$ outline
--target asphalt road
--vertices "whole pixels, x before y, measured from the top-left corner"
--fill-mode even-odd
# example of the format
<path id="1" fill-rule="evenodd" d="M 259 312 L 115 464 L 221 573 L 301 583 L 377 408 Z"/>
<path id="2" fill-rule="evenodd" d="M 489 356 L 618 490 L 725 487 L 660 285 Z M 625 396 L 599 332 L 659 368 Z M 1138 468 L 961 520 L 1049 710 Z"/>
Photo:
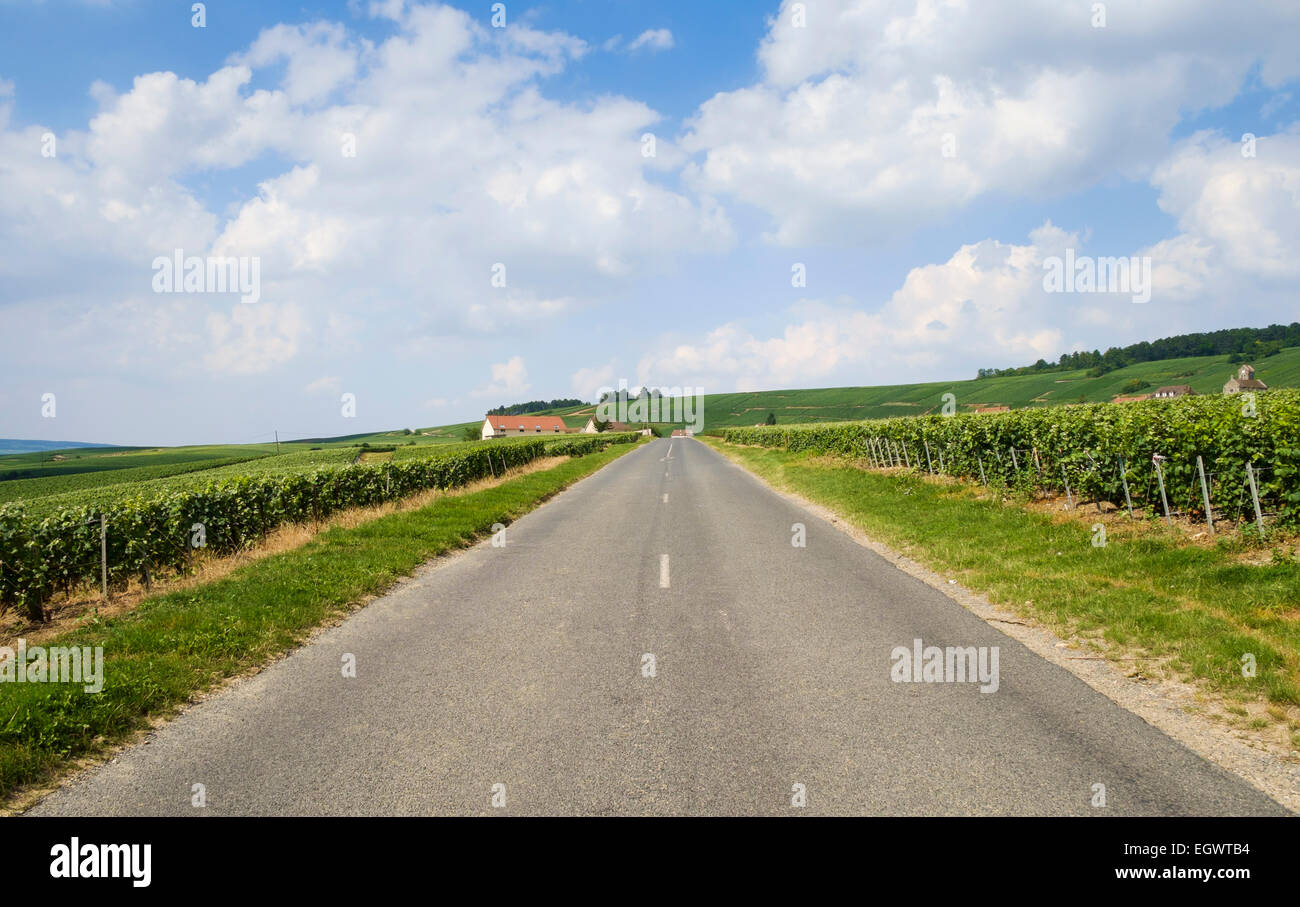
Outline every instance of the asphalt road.
<path id="1" fill-rule="evenodd" d="M 194 707 L 141 744 L 48 797 L 32 813 L 45 815 L 488 814 L 998 814 L 1153 815 L 1282 814 L 1278 804 L 1190 751 L 930 588 L 786 500 L 697 441 L 658 440 L 621 458 L 507 529 L 504 548 L 483 544 L 421 575 L 259 674 Z M 894 682 L 890 652 L 919 638 L 928 646 L 999 647 L 998 689 L 987 693 L 971 682 Z M 806 548 L 793 547 L 794 522 L 806 525 Z M 342 676 L 345 652 L 356 656 L 356 677 Z M 204 784 L 206 806 L 192 806 L 194 784 Z M 1092 806 L 1098 784 L 1105 785 L 1106 807 Z M 794 805 L 801 784 L 807 806 Z"/>

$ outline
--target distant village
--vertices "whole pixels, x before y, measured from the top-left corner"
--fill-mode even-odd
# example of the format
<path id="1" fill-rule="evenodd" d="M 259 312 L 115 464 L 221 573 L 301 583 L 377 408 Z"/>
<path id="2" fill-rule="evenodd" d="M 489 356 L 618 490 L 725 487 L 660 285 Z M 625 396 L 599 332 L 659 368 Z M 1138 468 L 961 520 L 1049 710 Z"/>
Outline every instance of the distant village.
<path id="1" fill-rule="evenodd" d="M 1235 375 L 1224 384 L 1222 393 L 1227 395 L 1240 393 L 1248 391 L 1267 390 L 1267 384 L 1255 377 L 1255 368 L 1249 364 L 1242 364 Z M 1195 395 L 1195 392 L 1189 384 L 1162 386 L 1149 393 L 1119 395 L 1113 398 L 1113 402 L 1120 403 L 1151 399 L 1167 399 Z"/>

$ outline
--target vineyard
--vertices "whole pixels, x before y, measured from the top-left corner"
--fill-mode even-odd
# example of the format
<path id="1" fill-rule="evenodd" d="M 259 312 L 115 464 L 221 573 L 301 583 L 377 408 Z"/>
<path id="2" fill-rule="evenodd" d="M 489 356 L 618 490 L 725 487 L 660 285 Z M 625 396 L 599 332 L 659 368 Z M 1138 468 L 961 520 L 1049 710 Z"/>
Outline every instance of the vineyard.
<path id="1" fill-rule="evenodd" d="M 80 586 L 106 578 L 110 590 L 136 576 L 146 583 L 164 573 L 185 570 L 199 548 L 221 557 L 246 548 L 283 524 L 316 521 L 342 509 L 377 505 L 431 489 L 449 489 L 496 476 L 545 456 L 579 456 L 605 449 L 610 444 L 633 443 L 637 436 L 631 433 L 449 445 L 436 448 L 399 448 L 388 463 L 353 463 L 358 451 L 344 448 L 296 452 L 174 476 L 75 491 L 21 503 L 0 503 L 0 611 L 21 606 L 32 619 L 42 619 L 44 603 L 58 591 L 69 593 Z"/>
<path id="2" fill-rule="evenodd" d="M 28 500 L 74 494 L 115 485 L 144 483 L 159 479 L 247 463 L 267 455 L 259 452 L 240 456 L 215 458 L 114 469 L 101 469 L 72 473 L 55 473 L 38 477 L 0 480 L 0 502 Z"/>
<path id="3" fill-rule="evenodd" d="M 1185 515 L 1195 519 L 1257 520 L 1262 530 L 1265 515 L 1293 524 L 1300 521 L 1300 390 L 1277 390 L 1250 396 L 1198 396 L 1122 404 L 1092 404 L 981 415 L 919 416 L 864 422 L 720 429 L 724 441 L 799 451 L 818 451 L 867 461 L 871 466 L 912 468 L 1001 485 L 1060 492 L 1071 502 L 1109 502 L 1121 508 L 1144 507 L 1154 515 Z"/>

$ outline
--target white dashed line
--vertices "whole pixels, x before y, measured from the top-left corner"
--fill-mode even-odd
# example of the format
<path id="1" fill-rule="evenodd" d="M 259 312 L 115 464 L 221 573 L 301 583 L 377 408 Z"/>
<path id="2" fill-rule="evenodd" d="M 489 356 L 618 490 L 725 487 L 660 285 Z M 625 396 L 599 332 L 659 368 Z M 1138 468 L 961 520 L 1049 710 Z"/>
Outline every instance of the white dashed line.
<path id="1" fill-rule="evenodd" d="M 669 555 L 665 553 L 660 556 L 660 588 L 670 588 Z"/>

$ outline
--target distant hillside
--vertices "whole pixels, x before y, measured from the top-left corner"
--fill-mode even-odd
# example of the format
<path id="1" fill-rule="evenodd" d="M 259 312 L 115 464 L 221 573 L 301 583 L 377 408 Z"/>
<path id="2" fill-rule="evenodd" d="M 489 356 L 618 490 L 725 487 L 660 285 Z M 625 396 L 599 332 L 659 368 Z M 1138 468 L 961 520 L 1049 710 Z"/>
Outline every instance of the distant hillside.
<path id="1" fill-rule="evenodd" d="M 103 448 L 113 446 L 99 443 L 18 439 L 0 439 L 0 454 L 13 454 L 88 448 Z"/>
<path id="2" fill-rule="evenodd" d="M 1147 385 L 1136 392 L 1147 392 L 1163 385 L 1188 384 L 1198 393 L 1220 394 L 1223 384 L 1236 372 L 1235 356 L 1227 354 L 1145 362 L 1120 368 L 1095 377 L 1087 369 L 1041 371 L 1006 377 L 986 377 L 961 381 L 878 386 L 777 390 L 746 393 L 708 394 L 704 400 L 705 428 L 762 423 L 770 411 L 780 425 L 804 422 L 846 421 L 940 412 L 945 392 L 954 394 L 958 412 L 971 412 L 981 406 L 1036 407 L 1082 402 L 1108 402 L 1118 395 L 1134 392 L 1125 387 L 1135 381 Z M 1271 387 L 1300 387 L 1300 347 L 1292 347 L 1255 362 L 1258 377 Z M 547 413 L 564 416 L 567 424 L 580 425 L 587 417 L 565 407 Z M 591 413 L 594 408 L 588 404 L 580 412 Z"/>
<path id="3" fill-rule="evenodd" d="M 868 387 L 797 390 L 707 395 L 705 399 L 705 427 L 762 423 L 770 411 L 780 423 L 856 420 L 940 412 L 944 393 L 954 394 L 958 412 L 970 412 L 981 406 L 1035 407 L 1082 402 L 1107 402 L 1127 391 L 1125 386 L 1136 380 L 1147 385 L 1138 392 L 1147 392 L 1163 385 L 1188 384 L 1199 394 L 1218 394 L 1237 368 L 1228 355 L 1150 361 L 1117 369 L 1097 377 L 1090 377 L 1087 370 L 1057 371 L 1009 377 L 988 377 L 963 381 Z M 1271 387 L 1300 387 L 1300 347 L 1293 346 L 1256 363 L 1258 377 Z"/>
<path id="4" fill-rule="evenodd" d="M 953 394 L 958 412 L 971 412 L 983 406 L 1036 407 L 1084 402 L 1106 402 L 1121 394 L 1147 393 L 1162 385 L 1187 384 L 1200 394 L 1218 394 L 1235 371 L 1238 353 L 1143 362 L 1098 375 L 1091 369 L 1041 371 L 1023 375 L 901 385 L 780 390 L 706 395 L 703 409 L 705 429 L 764 423 L 770 412 L 780 425 L 808 422 L 846 421 L 940 412 L 944 394 Z M 0 439 L 0 485 L 7 481 L 48 481 L 56 477 L 65 484 L 78 487 L 182 473 L 226 462 L 278 453 L 291 454 L 324 448 L 397 447 L 443 445 L 477 437 L 481 419 L 456 424 L 334 437 L 239 445 L 206 445 L 177 448 L 128 448 L 81 442 Z M 1257 377 L 1273 388 L 1300 387 L 1300 347 L 1291 347 L 1254 362 Z M 555 407 L 544 414 L 560 416 L 570 428 L 580 428 L 595 410 L 593 403 Z M 120 476 L 86 477 L 91 473 L 120 472 Z M 13 485 L 9 498 L 25 496 Z"/>
<path id="5" fill-rule="evenodd" d="M 1262 360 L 1286 348 L 1300 345 L 1300 321 L 1286 325 L 1272 324 L 1265 328 L 1235 328 L 1203 333 L 1182 334 L 1151 341 L 1144 341 L 1124 347 L 1112 347 L 1104 351 L 1078 351 L 1062 355 L 1055 364 L 1041 359 L 1033 365 L 1017 368 L 980 368 L 978 377 L 1003 377 L 1051 371 L 1091 370 L 1091 378 L 1119 368 L 1143 363 L 1183 358 L 1223 355 L 1235 356 L 1234 362 Z"/>

